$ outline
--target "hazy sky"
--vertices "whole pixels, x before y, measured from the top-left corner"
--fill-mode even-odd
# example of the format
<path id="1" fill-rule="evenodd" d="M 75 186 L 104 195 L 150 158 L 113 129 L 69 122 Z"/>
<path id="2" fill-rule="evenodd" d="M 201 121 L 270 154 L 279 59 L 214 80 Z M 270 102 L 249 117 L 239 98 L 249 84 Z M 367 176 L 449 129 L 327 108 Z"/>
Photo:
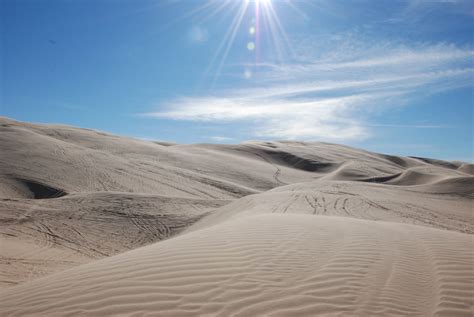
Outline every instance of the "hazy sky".
<path id="1" fill-rule="evenodd" d="M 346 144 L 386 153 L 467 160 L 473 160 L 474 1 L 448 0 L 428 1 L 240 0 L 158 0 L 152 1 L 88 0 L 1 0 L 1 95 L 0 114 L 19 120 L 50 123 L 61 123 L 104 130 L 123 135 L 184 143 L 236 143 L 247 139 L 326 141 Z"/>

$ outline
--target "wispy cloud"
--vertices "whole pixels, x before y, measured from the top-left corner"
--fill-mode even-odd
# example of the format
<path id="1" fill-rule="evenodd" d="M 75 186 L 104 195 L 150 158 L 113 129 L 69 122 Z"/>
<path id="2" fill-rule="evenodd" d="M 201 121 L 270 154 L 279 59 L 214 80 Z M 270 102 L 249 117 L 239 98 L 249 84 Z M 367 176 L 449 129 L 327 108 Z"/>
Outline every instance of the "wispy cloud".
<path id="1" fill-rule="evenodd" d="M 373 43 L 337 37 L 328 41 L 324 40 L 320 41 L 325 45 L 336 48 L 332 49 L 322 49 L 320 44 L 311 43 L 304 45 L 298 53 L 300 62 L 283 65 L 276 65 L 268 64 L 264 65 L 269 69 L 266 79 L 272 80 L 312 78 L 335 78 L 339 79 L 362 78 L 376 74 L 384 74 L 392 76 L 409 75 L 424 75 L 435 72 L 464 69 L 472 66 L 474 55 L 474 50 L 460 48 L 452 44 L 441 43 L 437 44 L 421 44 L 409 46 L 387 42 Z M 315 46 L 316 53 L 311 52 L 311 45 Z"/>
<path id="2" fill-rule="evenodd" d="M 420 20 L 427 14 L 431 13 L 435 10 L 441 10 L 446 13 L 447 12 L 456 14 L 461 15 L 466 15 L 470 16 L 474 15 L 474 3 L 470 0 L 412 0 L 408 1 L 406 7 L 399 13 L 395 19 L 395 21 L 405 22 L 409 20 Z"/>
<path id="3" fill-rule="evenodd" d="M 218 142 L 230 142 L 234 140 L 234 138 L 223 136 L 213 136 L 209 137 L 210 140 Z"/>
<path id="4" fill-rule="evenodd" d="M 335 49 L 324 55 L 316 56 L 306 55 L 293 62 L 283 65 L 266 64 L 260 70 L 260 78 L 254 80 L 252 88 L 227 89 L 213 95 L 177 98 L 160 105 L 159 110 L 143 114 L 144 116 L 177 120 L 216 122 L 225 122 L 238 121 L 250 123 L 254 126 L 251 132 L 254 136 L 289 139 L 317 139 L 338 140 L 363 139 L 371 136 L 374 129 L 384 126 L 394 128 L 442 128 L 442 126 L 430 124 L 412 125 L 395 123 L 383 125 L 369 121 L 372 110 L 382 111 L 390 107 L 408 104 L 420 94 L 431 94 L 446 90 L 469 86 L 474 82 L 473 50 L 448 44 L 408 46 L 389 44 L 363 49 L 359 46 L 355 49 Z"/>
<path id="5" fill-rule="evenodd" d="M 272 137 L 294 139 L 300 138 L 305 139 L 317 136 L 336 139 L 358 138 L 367 136 L 365 129 L 358 126 L 358 122 L 345 115 L 350 112 L 350 108 L 358 104 L 362 104 L 375 97 L 369 94 L 335 98 L 325 98 L 318 100 L 283 100 L 272 98 L 267 100 L 258 98 L 254 96 L 243 97 L 233 96 L 227 98 L 221 97 L 181 98 L 167 104 L 167 111 L 147 113 L 146 116 L 179 120 L 205 121 L 214 122 L 245 120 L 250 120 L 256 123 L 252 134 L 261 137 Z"/>

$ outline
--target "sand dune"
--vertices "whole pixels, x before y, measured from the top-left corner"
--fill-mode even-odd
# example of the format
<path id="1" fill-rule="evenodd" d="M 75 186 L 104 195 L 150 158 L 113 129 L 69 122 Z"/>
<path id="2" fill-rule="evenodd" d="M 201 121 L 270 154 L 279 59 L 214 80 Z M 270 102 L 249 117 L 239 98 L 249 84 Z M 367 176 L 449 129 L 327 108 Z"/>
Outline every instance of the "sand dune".
<path id="1" fill-rule="evenodd" d="M 109 258 L 75 268 L 3 291 L 2 315 L 7 316 L 84 314 L 97 316 L 118 314 L 174 316 L 313 316 L 317 314 L 362 315 L 380 315 L 471 316 L 473 312 L 474 280 L 472 239 L 469 235 L 408 225 L 333 217 L 300 215 L 278 215 L 274 214 L 241 218 Z"/>
<path id="2" fill-rule="evenodd" d="M 381 154 L 329 143 L 250 141 L 235 145 L 196 144 L 192 145 L 145 141 L 67 126 L 29 124 L 0 117 L 0 281 L 1 291 L 0 316 L 124 315 L 179 316 L 284 316 L 349 315 L 472 316 L 474 312 L 474 222 L 473 209 L 474 187 L 473 164 Z"/>
<path id="3" fill-rule="evenodd" d="M 211 214 L 190 227 L 187 231 L 192 231 L 228 220 L 244 216 L 268 213 L 292 213 L 318 215 L 347 217 L 380 221 L 390 221 L 400 223 L 407 223 L 436 228 L 445 229 L 466 233 L 474 233 L 473 198 L 473 191 L 474 183 L 471 177 L 465 178 L 449 178 L 434 184 L 414 186 L 390 186 L 363 182 L 333 181 L 318 181 L 282 186 L 266 192 L 244 197 L 217 209 Z"/>
<path id="4" fill-rule="evenodd" d="M 0 200 L 0 217 L 2 241 L 1 248 L 1 286 L 6 286 L 33 279 L 37 277 L 96 259 L 112 255 L 170 237 L 180 232 L 212 210 L 227 203 L 225 200 L 207 200 L 158 196 L 142 194 L 104 192 L 102 193 L 86 193 L 72 194 L 58 199 L 20 200 L 16 199 Z"/>
<path id="5" fill-rule="evenodd" d="M 463 163 L 459 166 L 458 170 L 462 172 L 470 175 L 474 175 L 474 164 Z"/>
<path id="6" fill-rule="evenodd" d="M 3 150 L 0 165 L 0 197 L 11 198 L 32 198 L 31 184 L 66 193 L 104 191 L 134 192 L 193 198 L 220 199 L 236 198 L 270 189 L 281 185 L 313 180 L 322 177 L 345 180 L 351 180 L 390 175 L 404 171 L 407 166 L 434 166 L 419 160 L 408 158 L 397 158 L 368 152 L 338 145 L 322 143 L 280 142 L 248 142 L 238 145 L 167 145 L 116 136 L 96 131 L 62 126 L 36 125 L 0 118 L 0 142 Z M 343 167 L 342 175 L 335 177 L 334 171 Z M 444 172 L 449 169 L 437 167 Z"/>

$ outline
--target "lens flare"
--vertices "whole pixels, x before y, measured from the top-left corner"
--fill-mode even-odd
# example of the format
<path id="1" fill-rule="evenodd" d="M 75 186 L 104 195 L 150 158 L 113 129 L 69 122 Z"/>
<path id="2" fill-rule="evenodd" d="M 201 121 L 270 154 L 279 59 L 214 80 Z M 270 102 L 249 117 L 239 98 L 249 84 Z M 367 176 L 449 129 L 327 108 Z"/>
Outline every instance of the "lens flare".
<path id="1" fill-rule="evenodd" d="M 289 0 L 283 1 L 261 0 L 208 0 L 184 15 L 177 20 L 193 19 L 195 24 L 199 25 L 219 16 L 224 17 L 220 21 L 225 21 L 230 16 L 227 29 L 212 58 L 205 73 L 205 76 L 211 75 L 214 83 L 220 75 L 230 51 L 236 49 L 245 50 L 252 53 L 253 58 L 252 62 L 256 68 L 261 63 L 264 57 L 271 56 L 273 62 L 278 62 L 283 63 L 288 54 L 292 54 L 291 47 L 289 40 L 282 23 L 278 17 L 277 10 L 285 6 L 297 13 L 297 8 L 295 3 Z M 248 37 L 247 41 L 237 46 L 236 41 L 238 34 L 242 31 L 246 33 Z M 306 2 L 308 0 L 300 0 L 298 3 Z M 299 14 L 304 12 L 300 10 Z M 211 29 L 208 33 L 212 33 Z"/>
<path id="2" fill-rule="evenodd" d="M 252 78 L 252 74 L 251 70 L 247 69 L 244 71 L 244 76 L 246 79 L 250 79 Z"/>

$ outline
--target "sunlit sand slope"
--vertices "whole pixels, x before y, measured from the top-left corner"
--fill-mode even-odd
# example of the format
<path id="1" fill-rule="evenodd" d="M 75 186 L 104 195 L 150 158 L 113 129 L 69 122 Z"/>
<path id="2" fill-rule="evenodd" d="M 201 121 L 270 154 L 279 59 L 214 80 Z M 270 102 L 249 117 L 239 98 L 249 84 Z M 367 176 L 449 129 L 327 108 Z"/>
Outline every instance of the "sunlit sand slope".
<path id="1" fill-rule="evenodd" d="M 56 199 L 16 200 L 0 200 L 0 261 L 0 286 L 4 287 L 27 281 L 46 274 L 132 249 L 170 237 L 180 232 L 212 210 L 229 202 L 227 201 L 169 197 L 143 194 L 103 192 L 101 193 L 88 193 L 72 194 Z"/>
<path id="2" fill-rule="evenodd" d="M 2 291 L 1 316 L 22 316 L 33 315 L 62 316 L 76 314 L 100 316 L 119 314 L 161 316 L 313 316 L 317 314 L 338 315 L 472 316 L 474 291 L 473 246 L 472 236 L 465 234 L 410 225 L 322 216 L 269 214 L 238 219 L 165 241 L 48 276 Z"/>
<path id="3" fill-rule="evenodd" d="M 216 210 L 193 225 L 187 230 L 192 231 L 228 220 L 246 216 L 267 213 L 291 213 L 347 217 L 371 220 L 407 223 L 436 228 L 452 230 L 465 233 L 474 233 L 474 215 L 473 211 L 474 177 L 455 177 L 444 179 L 433 183 L 414 186 L 394 186 L 383 184 L 363 182 L 337 181 L 318 181 L 283 186 L 261 193 L 247 196 L 234 201 Z"/>

